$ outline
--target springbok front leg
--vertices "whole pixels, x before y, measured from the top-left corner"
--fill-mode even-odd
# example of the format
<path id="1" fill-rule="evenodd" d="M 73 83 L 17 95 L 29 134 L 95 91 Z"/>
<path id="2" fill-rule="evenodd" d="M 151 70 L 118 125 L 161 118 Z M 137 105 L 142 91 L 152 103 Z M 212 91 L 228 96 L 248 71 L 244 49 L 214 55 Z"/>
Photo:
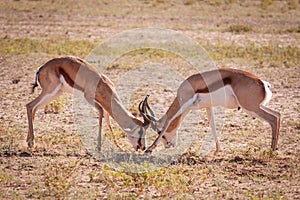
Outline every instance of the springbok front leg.
<path id="1" fill-rule="evenodd" d="M 108 113 L 104 112 L 103 108 L 102 107 L 99 102 L 95 99 L 91 97 L 86 93 L 85 95 L 85 99 L 95 108 L 98 110 L 99 120 L 98 119 L 99 125 L 97 141 L 97 150 L 100 151 L 101 151 L 102 141 L 102 126 L 103 118 L 104 118 L 111 133 L 113 138 L 113 141 L 117 148 L 121 149 L 121 148 L 116 141 L 116 139 L 113 133 L 113 131 L 110 122 Z"/>
<path id="2" fill-rule="evenodd" d="M 123 150 L 119 145 L 117 142 L 117 139 L 113 131 L 112 127 L 110 123 L 110 117 L 108 113 L 106 112 L 104 112 L 103 115 L 103 117 L 105 121 L 112 136 L 113 142 L 116 147 L 120 150 L 123 151 Z"/>
<path id="3" fill-rule="evenodd" d="M 97 150 L 100 151 L 101 151 L 101 146 L 102 130 L 102 121 L 104 113 L 104 111 L 102 107 L 98 101 L 94 98 L 89 95 L 89 93 L 85 93 L 84 96 L 84 97 L 90 105 L 92 105 L 98 112 L 99 121 L 98 119 L 99 125 L 97 141 Z"/>
<path id="4" fill-rule="evenodd" d="M 97 150 L 100 151 L 101 151 L 101 140 L 102 136 L 101 138 L 102 134 L 102 124 L 103 112 L 104 112 L 102 107 L 100 107 L 99 109 L 98 107 L 99 117 L 99 128 L 98 132 L 97 145 Z"/>
<path id="5" fill-rule="evenodd" d="M 220 151 L 220 144 L 216 129 L 215 123 L 215 119 L 213 111 L 213 107 L 210 107 L 206 108 L 207 113 L 210 127 L 211 131 L 211 132 L 213 135 L 216 146 L 215 155 Z"/>

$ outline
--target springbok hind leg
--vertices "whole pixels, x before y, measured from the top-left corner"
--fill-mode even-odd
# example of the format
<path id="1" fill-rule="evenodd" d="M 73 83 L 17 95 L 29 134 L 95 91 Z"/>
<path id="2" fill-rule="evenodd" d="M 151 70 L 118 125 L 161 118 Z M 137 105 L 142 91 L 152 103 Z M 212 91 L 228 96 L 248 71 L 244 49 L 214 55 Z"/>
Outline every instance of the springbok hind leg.
<path id="1" fill-rule="evenodd" d="M 270 114 L 271 114 L 276 117 L 276 122 L 271 124 L 275 124 L 270 126 L 273 128 L 272 129 L 272 144 L 271 146 L 273 150 L 276 150 L 278 147 L 278 139 L 279 135 L 280 123 L 281 114 L 278 112 L 267 107 L 263 106 L 261 106 L 261 110 L 262 109 Z M 276 126 L 275 127 L 275 128 L 272 127 Z"/>
<path id="2" fill-rule="evenodd" d="M 39 96 L 35 99 L 26 105 L 27 110 L 28 122 L 28 127 L 27 142 L 29 148 L 33 147 L 34 143 L 34 138 L 33 123 L 36 111 L 43 106 L 55 99 L 62 94 L 61 87 L 61 85 L 58 85 L 56 88 L 51 91 L 47 91 L 43 90 Z"/>
<path id="3" fill-rule="evenodd" d="M 271 148 L 276 151 L 278 143 L 278 139 L 280 124 L 280 113 L 264 106 L 260 106 L 260 107 L 256 109 L 255 113 L 261 118 L 270 124 L 270 125 L 272 129 L 272 137 Z"/>

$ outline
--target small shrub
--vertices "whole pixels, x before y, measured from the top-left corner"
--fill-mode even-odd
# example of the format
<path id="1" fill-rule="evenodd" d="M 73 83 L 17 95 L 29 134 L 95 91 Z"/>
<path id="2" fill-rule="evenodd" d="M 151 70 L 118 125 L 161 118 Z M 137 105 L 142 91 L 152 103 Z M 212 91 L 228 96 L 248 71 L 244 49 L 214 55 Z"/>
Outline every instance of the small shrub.
<path id="1" fill-rule="evenodd" d="M 195 0 L 184 0 L 183 3 L 185 5 L 193 5 L 195 2 Z"/>
<path id="2" fill-rule="evenodd" d="M 264 10 L 265 9 L 273 3 L 273 0 L 262 0 L 261 2 L 261 6 Z"/>
<path id="3" fill-rule="evenodd" d="M 247 25 L 237 24 L 236 25 L 232 25 L 230 26 L 228 31 L 234 33 L 241 33 L 248 32 L 252 31 L 252 27 Z"/>
<path id="4" fill-rule="evenodd" d="M 297 9 L 299 6 L 298 0 L 289 0 L 287 1 L 288 7 L 290 10 L 295 9 Z"/>
<path id="5" fill-rule="evenodd" d="M 74 55 L 82 57 L 90 53 L 91 50 L 96 46 L 97 42 L 92 42 L 85 40 L 77 40 L 62 38 L 41 39 L 21 38 L 11 38 L 6 36 L 2 38 L 0 36 L 0 55 L 11 54 L 16 55 L 21 54 L 42 53 L 58 55 Z"/>
<path id="6" fill-rule="evenodd" d="M 65 102 L 65 101 L 62 97 L 61 95 L 57 100 L 54 100 L 45 106 L 44 111 L 44 112 L 48 114 L 49 113 L 51 113 L 58 114 L 59 112 L 64 110 Z"/>
<path id="7" fill-rule="evenodd" d="M 225 2 L 222 0 L 209 0 L 211 1 L 207 1 L 210 5 L 217 6 L 219 6 Z"/>
<path id="8" fill-rule="evenodd" d="M 297 27 L 291 27 L 287 29 L 286 30 L 287 33 L 300 33 L 300 26 L 295 26 Z"/>
<path id="9" fill-rule="evenodd" d="M 225 2 L 229 4 L 234 3 L 238 2 L 236 1 L 238 0 L 226 0 Z"/>

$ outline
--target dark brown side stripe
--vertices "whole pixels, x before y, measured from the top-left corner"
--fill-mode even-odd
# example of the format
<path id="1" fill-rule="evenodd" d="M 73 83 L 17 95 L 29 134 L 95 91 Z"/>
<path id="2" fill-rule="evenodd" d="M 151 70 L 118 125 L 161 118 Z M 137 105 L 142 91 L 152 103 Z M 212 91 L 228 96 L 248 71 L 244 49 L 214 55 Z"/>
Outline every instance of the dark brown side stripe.
<path id="1" fill-rule="evenodd" d="M 72 87 L 81 91 L 82 92 L 84 92 L 84 89 L 73 81 L 69 75 L 62 69 L 59 70 L 60 74 L 62 74 L 67 83 Z"/>
<path id="2" fill-rule="evenodd" d="M 217 81 L 210 85 L 205 88 L 199 89 L 194 92 L 196 93 L 208 93 L 213 92 L 227 85 L 231 84 L 231 79 L 229 78 L 225 78 L 222 80 Z"/>

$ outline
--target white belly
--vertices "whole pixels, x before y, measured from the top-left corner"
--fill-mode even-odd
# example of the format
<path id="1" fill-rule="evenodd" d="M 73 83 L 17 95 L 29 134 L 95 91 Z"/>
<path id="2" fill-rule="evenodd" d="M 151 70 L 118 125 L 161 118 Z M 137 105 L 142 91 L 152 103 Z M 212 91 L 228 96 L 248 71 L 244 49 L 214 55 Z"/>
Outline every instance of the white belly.
<path id="1" fill-rule="evenodd" d="M 211 93 L 201 93 L 197 94 L 198 109 L 199 108 L 204 108 L 216 106 L 221 106 L 227 108 L 233 109 L 239 107 L 239 105 L 235 95 L 231 87 L 232 86 L 225 86 Z"/>

